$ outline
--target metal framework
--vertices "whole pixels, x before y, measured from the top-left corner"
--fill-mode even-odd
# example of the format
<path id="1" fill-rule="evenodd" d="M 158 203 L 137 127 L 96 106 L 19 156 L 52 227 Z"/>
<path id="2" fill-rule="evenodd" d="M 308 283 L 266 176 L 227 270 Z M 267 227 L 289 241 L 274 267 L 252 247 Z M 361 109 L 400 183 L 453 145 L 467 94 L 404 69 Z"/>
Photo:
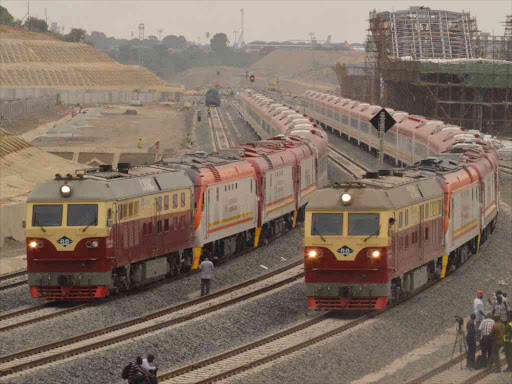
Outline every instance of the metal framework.
<path id="1" fill-rule="evenodd" d="M 370 12 L 370 28 L 376 46 L 384 55 L 396 58 L 410 57 L 414 59 L 440 58 L 444 59 L 461 58 L 471 58 L 475 57 L 473 36 L 477 31 L 476 19 L 470 17 L 469 13 L 462 13 L 440 10 L 433 10 L 428 7 L 411 7 L 407 10 L 378 13 L 374 11 Z"/>
<path id="2" fill-rule="evenodd" d="M 490 38 L 489 34 L 478 33 L 476 21 L 467 13 L 450 12 L 422 7 L 412 7 L 405 11 L 383 12 L 370 12 L 367 46 L 367 60 L 362 71 L 350 73 L 350 68 L 340 64 L 336 68 L 342 96 L 380 105 L 461 126 L 467 129 L 475 129 L 495 134 L 512 136 L 512 16 L 508 16 L 505 22 L 505 36 Z"/>

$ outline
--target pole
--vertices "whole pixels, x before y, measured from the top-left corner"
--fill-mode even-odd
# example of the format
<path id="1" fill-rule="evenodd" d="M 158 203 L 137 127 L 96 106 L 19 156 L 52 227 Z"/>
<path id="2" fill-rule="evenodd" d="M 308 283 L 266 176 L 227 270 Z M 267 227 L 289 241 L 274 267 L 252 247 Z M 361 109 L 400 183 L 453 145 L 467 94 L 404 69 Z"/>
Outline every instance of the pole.
<path id="1" fill-rule="evenodd" d="M 379 157 L 378 159 L 379 169 L 382 169 L 383 165 L 384 155 L 384 144 L 385 124 L 385 113 L 381 111 L 380 115 L 379 124 Z"/>

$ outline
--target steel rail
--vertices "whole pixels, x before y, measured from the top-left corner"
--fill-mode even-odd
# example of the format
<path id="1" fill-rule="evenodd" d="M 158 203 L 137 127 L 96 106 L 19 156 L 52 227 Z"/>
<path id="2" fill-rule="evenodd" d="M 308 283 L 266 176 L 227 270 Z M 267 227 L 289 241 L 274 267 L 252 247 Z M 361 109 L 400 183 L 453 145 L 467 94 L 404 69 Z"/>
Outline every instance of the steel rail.
<path id="1" fill-rule="evenodd" d="M 191 320 L 236 304 L 291 283 L 303 277 L 303 272 L 298 273 L 279 281 L 247 293 L 210 306 L 203 309 L 155 324 L 152 320 L 213 300 L 263 281 L 301 265 L 303 261 L 299 260 L 266 274 L 224 289 L 207 296 L 202 297 L 174 306 L 169 307 L 141 317 L 63 340 L 6 356 L 0 358 L 0 364 L 22 359 L 19 363 L 0 370 L 0 377 L 6 376 L 55 361 L 60 360 L 123 341 Z M 77 346 L 68 350 L 58 351 L 52 355 L 46 355 L 49 351 L 111 333 L 133 326 L 142 325 L 149 321 L 149 325 L 102 340 L 81 346 Z M 32 356 L 37 358 L 26 362 L 26 358 Z M 46 356 L 38 358 L 36 357 L 44 351 Z"/>

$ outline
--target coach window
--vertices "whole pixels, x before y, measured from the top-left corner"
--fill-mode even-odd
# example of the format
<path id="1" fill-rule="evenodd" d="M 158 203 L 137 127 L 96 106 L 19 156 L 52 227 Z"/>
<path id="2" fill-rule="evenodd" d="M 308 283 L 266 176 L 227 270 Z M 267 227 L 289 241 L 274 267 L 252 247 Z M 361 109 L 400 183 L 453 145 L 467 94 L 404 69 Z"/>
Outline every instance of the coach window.
<path id="1" fill-rule="evenodd" d="M 409 223 L 409 212 L 408 208 L 405 212 L 405 226 L 407 227 Z"/>
<path id="2" fill-rule="evenodd" d="M 151 221 L 148 225 L 148 234 L 151 234 L 152 232 L 152 225 Z"/>
<path id="3" fill-rule="evenodd" d="M 399 215 L 399 228 L 402 228 L 403 226 L 403 212 L 400 212 Z"/>
<path id="4" fill-rule="evenodd" d="M 164 210 L 169 210 L 169 195 L 165 195 L 164 198 Z"/>
<path id="5" fill-rule="evenodd" d="M 181 194 L 181 207 L 185 207 L 186 205 L 186 196 L 184 192 L 182 193 Z"/>
<path id="6" fill-rule="evenodd" d="M 169 219 L 165 219 L 164 222 L 164 231 L 167 232 L 168 232 L 169 228 Z"/>
<path id="7" fill-rule="evenodd" d="M 313 213 L 312 217 L 311 236 L 338 236 L 342 235 L 343 225 L 343 214 L 321 213 Z"/>
<path id="8" fill-rule="evenodd" d="M 428 219 L 429 217 L 429 204 L 427 204 L 429 203 L 425 204 L 425 218 Z"/>
<path id="9" fill-rule="evenodd" d="M 156 203 L 157 211 L 161 211 L 163 207 L 162 202 L 162 197 L 157 197 L 156 199 Z"/>
<path id="10" fill-rule="evenodd" d="M 371 235 L 378 236 L 380 232 L 380 214 L 376 213 L 348 213 L 348 236 L 369 236 Z"/>
<path id="11" fill-rule="evenodd" d="M 107 211 L 107 227 L 112 227 L 112 210 L 110 207 Z"/>
<path id="12" fill-rule="evenodd" d="M 173 194 L 173 209 L 179 208 L 178 207 L 178 196 L 177 194 Z"/>
<path id="13" fill-rule="evenodd" d="M 428 241 L 429 239 L 429 228 L 427 228 L 429 227 L 425 228 L 425 241 Z"/>
<path id="14" fill-rule="evenodd" d="M 139 214 L 139 207 L 140 203 L 141 202 L 138 201 L 134 202 L 134 216 L 138 216 Z"/>
<path id="15" fill-rule="evenodd" d="M 98 223 L 98 204 L 69 204 L 67 211 L 67 226 L 96 226 Z"/>
<path id="16" fill-rule="evenodd" d="M 41 227 L 50 226 L 62 226 L 62 221 L 63 205 L 34 205 L 33 208 L 32 226 L 43 226 Z"/>
<path id="17" fill-rule="evenodd" d="M 133 217 L 134 213 L 134 203 L 132 202 L 130 203 L 129 204 L 129 217 Z"/>

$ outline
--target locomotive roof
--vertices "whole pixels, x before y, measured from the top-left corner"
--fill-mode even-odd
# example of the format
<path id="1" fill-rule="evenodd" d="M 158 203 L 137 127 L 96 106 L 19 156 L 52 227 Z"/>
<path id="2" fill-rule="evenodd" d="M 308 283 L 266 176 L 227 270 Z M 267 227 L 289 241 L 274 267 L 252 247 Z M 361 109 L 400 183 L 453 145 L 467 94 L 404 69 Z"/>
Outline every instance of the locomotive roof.
<path id="1" fill-rule="evenodd" d="M 434 176 L 425 175 L 417 170 L 407 170 L 395 175 L 387 176 L 379 176 L 375 178 L 367 178 L 359 179 L 354 182 L 338 185 L 332 188 L 328 188 L 317 191 L 313 196 L 307 207 L 308 210 L 344 210 L 348 211 L 383 210 L 388 210 L 397 209 L 418 202 L 442 196 L 443 192 L 441 186 Z M 349 193 L 352 197 L 351 203 L 348 205 L 341 204 L 341 196 L 345 193 Z"/>
<path id="2" fill-rule="evenodd" d="M 108 201 L 128 199 L 155 193 L 193 187 L 193 183 L 184 171 L 155 165 L 129 168 L 127 173 L 109 170 L 105 171 L 99 170 L 86 171 L 82 178 L 78 177 L 58 177 L 54 180 L 48 181 L 37 185 L 28 197 L 27 202 L 33 202 Z M 69 185 L 72 190 L 71 196 L 65 198 L 60 195 L 60 187 L 65 184 Z"/>

